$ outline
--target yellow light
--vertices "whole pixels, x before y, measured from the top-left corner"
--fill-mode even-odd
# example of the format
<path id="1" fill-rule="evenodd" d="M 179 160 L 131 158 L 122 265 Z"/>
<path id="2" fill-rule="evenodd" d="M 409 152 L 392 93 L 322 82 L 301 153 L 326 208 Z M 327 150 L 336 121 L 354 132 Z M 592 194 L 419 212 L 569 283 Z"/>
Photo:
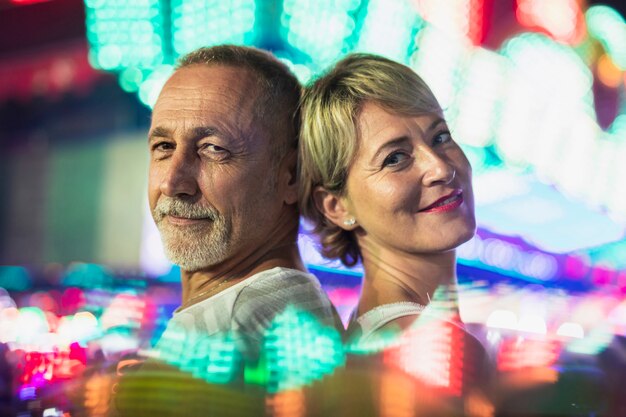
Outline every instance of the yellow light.
<path id="1" fill-rule="evenodd" d="M 597 66 L 597 75 L 600 81 L 607 86 L 613 88 L 617 88 L 621 84 L 623 75 L 619 68 L 616 66 L 608 55 L 604 54 L 598 59 Z"/>

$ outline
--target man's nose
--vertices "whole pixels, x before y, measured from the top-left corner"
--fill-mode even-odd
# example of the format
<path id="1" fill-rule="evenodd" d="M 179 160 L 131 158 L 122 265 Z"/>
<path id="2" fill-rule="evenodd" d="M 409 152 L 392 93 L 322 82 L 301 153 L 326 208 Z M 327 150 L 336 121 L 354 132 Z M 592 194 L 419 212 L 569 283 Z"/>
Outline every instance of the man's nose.
<path id="1" fill-rule="evenodd" d="M 186 157 L 183 153 L 179 153 L 172 156 L 161 182 L 160 187 L 163 194 L 170 197 L 191 196 L 195 195 L 198 191 L 197 175 L 195 161 L 191 158 Z"/>
<path id="2" fill-rule="evenodd" d="M 429 151 L 424 152 L 422 160 L 420 161 L 423 171 L 422 183 L 426 186 L 430 186 L 438 184 L 448 184 L 452 182 L 456 175 L 456 170 L 449 160 L 432 149 L 427 150 Z"/>

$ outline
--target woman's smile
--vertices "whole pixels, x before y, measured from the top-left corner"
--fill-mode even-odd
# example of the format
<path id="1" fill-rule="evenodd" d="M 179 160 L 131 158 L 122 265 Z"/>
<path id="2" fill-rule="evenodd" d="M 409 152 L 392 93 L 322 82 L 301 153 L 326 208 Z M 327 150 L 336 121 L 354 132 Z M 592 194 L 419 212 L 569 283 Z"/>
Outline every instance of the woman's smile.
<path id="1" fill-rule="evenodd" d="M 449 194 L 442 197 L 437 200 L 432 204 L 418 211 L 424 213 L 442 213 L 451 211 L 459 207 L 463 202 L 463 195 L 462 190 L 458 189 Z"/>
<path id="2" fill-rule="evenodd" d="M 454 142 L 444 119 L 437 113 L 409 116 L 393 114 L 372 102 L 366 102 L 363 107 L 358 119 L 359 130 L 358 151 L 348 173 L 345 203 L 358 222 L 357 239 L 370 247 L 375 243 L 383 248 L 415 253 L 447 251 L 470 239 L 475 230 L 475 226 L 471 180 L 471 167 L 461 148 Z"/>

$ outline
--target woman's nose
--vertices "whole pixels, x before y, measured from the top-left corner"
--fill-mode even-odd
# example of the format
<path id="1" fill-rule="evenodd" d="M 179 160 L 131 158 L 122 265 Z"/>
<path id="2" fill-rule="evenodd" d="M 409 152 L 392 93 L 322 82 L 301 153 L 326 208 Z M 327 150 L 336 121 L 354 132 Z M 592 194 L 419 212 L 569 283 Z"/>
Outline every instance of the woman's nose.
<path id="1" fill-rule="evenodd" d="M 423 168 L 423 174 L 422 181 L 425 186 L 429 186 L 439 184 L 448 184 L 452 182 L 456 175 L 456 171 L 453 165 L 451 165 L 447 159 L 433 150 L 431 149 L 424 153 L 420 164 Z"/>

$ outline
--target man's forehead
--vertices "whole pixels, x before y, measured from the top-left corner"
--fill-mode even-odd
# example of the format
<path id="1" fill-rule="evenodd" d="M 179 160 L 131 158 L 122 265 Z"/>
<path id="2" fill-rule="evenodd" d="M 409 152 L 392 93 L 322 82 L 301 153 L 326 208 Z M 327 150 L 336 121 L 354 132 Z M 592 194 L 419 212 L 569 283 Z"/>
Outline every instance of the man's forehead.
<path id="1" fill-rule="evenodd" d="M 184 68 L 177 71 L 195 70 L 176 74 L 165 85 L 153 110 L 150 130 L 147 138 L 176 138 L 199 139 L 203 137 L 216 136 L 227 139 L 230 144 L 247 148 L 266 147 L 268 139 L 267 128 L 259 116 L 257 109 L 259 103 L 251 88 L 245 88 L 241 81 L 239 69 L 227 67 L 225 72 L 210 70 L 214 67 L 209 66 L 206 73 L 203 68 Z M 217 77 L 206 79 L 207 74 L 217 74 Z M 231 75 L 239 75 L 229 83 Z M 221 74 L 225 77 L 219 81 Z"/>
<path id="2" fill-rule="evenodd" d="M 155 104 L 153 111 L 153 119 L 176 117 L 199 117 L 210 116 L 211 114 L 222 115 L 232 112 L 241 113 L 252 112 L 256 105 L 256 80 L 248 75 L 249 71 L 241 68 L 212 65 L 193 65 L 176 71 L 165 84 Z"/>
<path id="3" fill-rule="evenodd" d="M 180 68 L 168 79 L 160 93 L 154 108 L 153 113 L 157 112 L 163 107 L 167 108 L 171 106 L 183 108 L 202 106 L 205 100 L 209 106 L 213 100 L 217 104 L 223 103 L 228 106 L 254 107 L 260 92 L 257 76 L 247 69 L 238 67 L 218 65 L 205 65 L 195 64 L 188 67 Z"/>
<path id="4" fill-rule="evenodd" d="M 238 90 L 249 94 L 254 93 L 258 84 L 258 75 L 246 68 L 228 65 L 214 64 L 193 64 L 191 65 L 177 69 L 168 80 L 165 85 L 175 86 L 181 88 L 188 87 L 199 88 L 212 88 L 229 87 L 234 90 Z"/>

